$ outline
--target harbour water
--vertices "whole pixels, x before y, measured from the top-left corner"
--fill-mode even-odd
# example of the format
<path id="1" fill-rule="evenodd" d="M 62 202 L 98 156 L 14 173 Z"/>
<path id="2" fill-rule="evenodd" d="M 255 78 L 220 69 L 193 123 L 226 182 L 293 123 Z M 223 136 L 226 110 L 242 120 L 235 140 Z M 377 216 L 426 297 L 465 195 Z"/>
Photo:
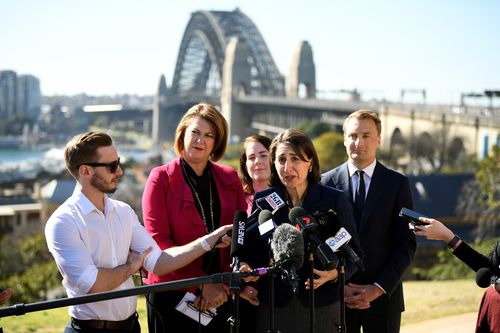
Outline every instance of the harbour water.
<path id="1" fill-rule="evenodd" d="M 63 161 L 64 157 L 64 147 L 53 147 L 55 148 L 35 149 L 0 149 L 0 165 L 9 166 L 14 166 L 19 164 L 34 163 L 41 163 L 45 159 L 53 159 Z M 127 158 L 132 158 L 136 160 L 142 160 L 150 152 L 146 150 L 134 149 L 127 149 L 123 150 L 120 150 L 120 155 Z"/>

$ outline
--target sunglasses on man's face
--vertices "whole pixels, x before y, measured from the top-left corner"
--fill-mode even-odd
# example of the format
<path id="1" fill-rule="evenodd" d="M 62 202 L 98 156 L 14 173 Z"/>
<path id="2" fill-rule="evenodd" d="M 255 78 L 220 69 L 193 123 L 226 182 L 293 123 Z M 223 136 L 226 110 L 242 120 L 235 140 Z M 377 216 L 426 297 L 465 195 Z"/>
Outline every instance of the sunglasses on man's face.
<path id="1" fill-rule="evenodd" d="M 94 167 L 99 167 L 103 166 L 105 167 L 109 167 L 111 173 L 115 173 L 116 172 L 118 167 L 120 164 L 120 158 L 117 159 L 117 160 L 107 163 L 94 162 L 82 163 L 77 166 L 77 170 L 80 166 L 84 165 Z"/>

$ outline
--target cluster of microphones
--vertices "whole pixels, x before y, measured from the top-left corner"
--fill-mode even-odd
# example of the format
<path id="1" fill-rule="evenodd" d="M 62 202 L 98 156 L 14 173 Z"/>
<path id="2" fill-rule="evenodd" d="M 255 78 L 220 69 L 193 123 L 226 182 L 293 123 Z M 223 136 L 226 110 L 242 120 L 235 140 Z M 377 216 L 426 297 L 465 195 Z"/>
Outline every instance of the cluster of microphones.
<path id="1" fill-rule="evenodd" d="M 496 285 L 500 284 L 500 242 L 497 242 L 496 246 L 490 256 L 490 260 L 492 264 L 491 267 L 484 267 L 479 269 L 476 273 L 476 282 L 478 286 L 482 288 L 486 288 L 491 285 Z"/>
<path id="2" fill-rule="evenodd" d="M 274 214 L 286 204 L 275 191 L 267 196 L 256 200 L 257 209 L 249 216 L 243 211 L 237 211 L 234 216 L 232 232 L 228 232 L 228 236 L 232 236 L 231 251 L 233 273 L 240 270 L 240 260 L 245 242 L 245 235 L 258 231 L 261 237 L 266 239 L 271 249 L 274 265 L 270 267 L 255 269 L 247 275 L 259 276 L 274 272 L 281 272 L 282 276 L 286 277 L 293 292 L 298 292 L 298 277 L 296 271 L 301 268 L 304 262 L 304 239 L 314 247 L 316 256 L 325 270 L 336 269 L 339 262 L 338 254 L 347 257 L 362 270 L 363 265 L 361 260 L 347 243 L 352 238 L 347 230 L 339 225 L 337 233 L 333 236 L 322 242 L 316 232 L 318 225 L 318 218 L 327 218 L 329 214 L 336 214 L 332 211 L 329 211 L 308 215 L 302 207 L 295 207 L 290 210 L 288 216 L 290 223 L 284 223 L 277 225 L 273 218 Z"/>

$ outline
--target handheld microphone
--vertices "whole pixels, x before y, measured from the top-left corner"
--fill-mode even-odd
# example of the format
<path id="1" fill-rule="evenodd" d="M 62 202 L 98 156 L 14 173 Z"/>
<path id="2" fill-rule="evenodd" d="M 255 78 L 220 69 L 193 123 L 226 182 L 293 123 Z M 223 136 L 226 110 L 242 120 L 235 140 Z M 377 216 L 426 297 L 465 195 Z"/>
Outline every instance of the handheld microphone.
<path id="1" fill-rule="evenodd" d="M 343 227 L 341 227 L 335 236 L 328 238 L 325 242 L 332 250 L 334 252 L 340 251 L 347 255 L 351 260 L 361 271 L 365 269 L 362 261 L 354 251 L 347 243 L 349 242 L 352 237 L 348 231 Z"/>
<path id="2" fill-rule="evenodd" d="M 314 218 L 310 216 L 306 215 L 305 211 L 301 206 L 296 206 L 290 210 L 289 215 L 289 220 L 293 223 L 295 223 L 297 229 L 302 230 L 305 235 L 310 242 L 314 244 L 315 248 L 315 253 L 319 260 L 322 266 L 327 270 L 331 270 L 336 268 L 338 264 L 338 259 L 337 257 L 329 246 L 322 242 L 314 231 L 317 225 Z"/>
<path id="3" fill-rule="evenodd" d="M 247 213 L 243 211 L 237 211 L 233 218 L 232 240 L 230 254 L 233 259 L 233 271 L 239 271 L 240 265 L 240 260 L 239 258 L 243 249 L 246 226 L 247 220 Z"/>
<path id="4" fill-rule="evenodd" d="M 258 228 L 261 236 L 267 235 L 268 234 L 273 231 L 276 227 L 275 222 L 274 224 L 272 213 L 268 210 L 263 210 L 259 213 L 258 220 Z"/>
<path id="5" fill-rule="evenodd" d="M 277 266 L 281 266 L 287 270 L 289 282 L 293 292 L 297 294 L 298 288 L 298 278 L 296 270 L 301 268 L 304 262 L 304 243 L 302 234 L 295 228 L 292 225 L 284 223 L 277 227 L 273 234 L 273 238 L 271 242 L 271 247 L 274 259 Z"/>

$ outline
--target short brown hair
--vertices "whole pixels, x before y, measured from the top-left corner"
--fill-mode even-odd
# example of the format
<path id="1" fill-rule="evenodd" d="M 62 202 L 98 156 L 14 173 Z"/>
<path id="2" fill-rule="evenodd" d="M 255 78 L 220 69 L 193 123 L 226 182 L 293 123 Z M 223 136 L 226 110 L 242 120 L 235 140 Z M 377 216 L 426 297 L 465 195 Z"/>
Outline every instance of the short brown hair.
<path id="1" fill-rule="evenodd" d="M 240 169 L 242 182 L 245 193 L 254 193 L 253 183 L 252 179 L 248 173 L 246 166 L 247 159 L 246 150 L 248 143 L 253 142 L 259 142 L 269 151 L 272 140 L 266 136 L 258 135 L 253 135 L 246 138 L 240 153 L 240 157 L 239 162 Z"/>
<path id="2" fill-rule="evenodd" d="M 346 125 L 351 119 L 356 119 L 360 120 L 365 119 L 370 119 L 374 121 L 379 136 L 381 135 L 382 127 L 380 117 L 379 119 L 378 114 L 368 109 L 360 109 L 350 114 L 345 120 L 343 124 L 343 131 L 345 135 L 345 131 Z"/>
<path id="3" fill-rule="evenodd" d="M 67 169 L 74 178 L 78 180 L 78 166 L 84 163 L 94 162 L 98 158 L 97 149 L 100 147 L 104 147 L 111 146 L 113 143 L 112 138 L 107 134 L 103 132 L 91 131 L 74 136 L 66 145 L 64 154 L 65 156 L 65 164 Z"/>
<path id="4" fill-rule="evenodd" d="M 274 164 L 277 148 L 279 144 L 284 144 L 291 148 L 294 152 L 301 160 L 305 161 L 308 159 L 312 160 L 312 170 L 308 174 L 307 178 L 309 184 L 319 183 L 321 177 L 318 157 L 313 143 L 309 137 L 298 129 L 287 129 L 276 136 L 271 143 L 270 150 L 272 162 L 270 185 L 273 186 L 277 186 L 282 184 Z"/>
<path id="5" fill-rule="evenodd" d="M 222 158 L 226 149 L 228 138 L 228 126 L 227 122 L 221 113 L 213 105 L 206 103 L 200 103 L 193 106 L 185 113 L 177 127 L 174 146 L 177 156 L 181 156 L 184 149 L 184 138 L 186 129 L 194 118 L 200 117 L 209 122 L 211 125 L 215 135 L 214 149 L 211 153 L 211 160 L 215 162 Z"/>

